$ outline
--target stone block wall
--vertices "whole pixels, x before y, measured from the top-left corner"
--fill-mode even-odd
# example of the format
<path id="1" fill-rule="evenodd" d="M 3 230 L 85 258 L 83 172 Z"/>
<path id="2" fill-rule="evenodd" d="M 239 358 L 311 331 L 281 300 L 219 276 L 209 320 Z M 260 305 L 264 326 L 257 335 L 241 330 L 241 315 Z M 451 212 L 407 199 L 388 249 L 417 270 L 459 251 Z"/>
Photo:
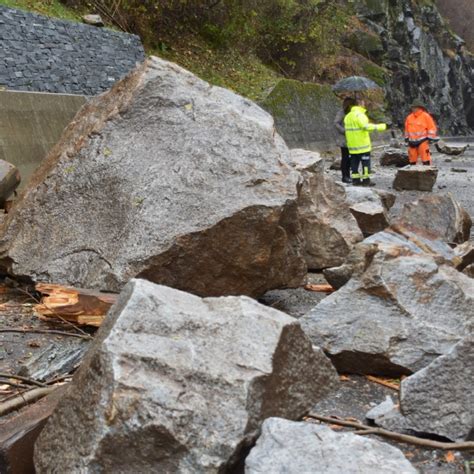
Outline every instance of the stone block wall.
<path id="1" fill-rule="evenodd" d="M 144 49 L 138 36 L 123 33 L 74 22 L 58 20 L 23 11 L 0 6 L 0 87 L 15 90 L 95 95 L 109 89 L 111 85 L 126 74 L 145 58 Z"/>

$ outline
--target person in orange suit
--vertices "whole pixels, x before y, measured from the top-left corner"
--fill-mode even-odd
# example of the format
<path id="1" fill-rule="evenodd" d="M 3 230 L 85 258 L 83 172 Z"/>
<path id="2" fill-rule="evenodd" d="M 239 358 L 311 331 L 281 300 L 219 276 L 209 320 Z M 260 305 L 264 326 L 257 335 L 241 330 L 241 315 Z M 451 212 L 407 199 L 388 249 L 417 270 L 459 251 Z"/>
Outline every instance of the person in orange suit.
<path id="1" fill-rule="evenodd" d="M 437 126 L 434 119 L 427 111 L 424 105 L 420 102 L 416 101 L 411 105 L 411 112 L 406 119 L 405 126 L 405 140 L 409 147 L 408 152 L 410 165 L 416 165 L 419 157 L 423 164 L 428 166 L 432 164 L 430 149 L 430 143 L 439 141 Z"/>

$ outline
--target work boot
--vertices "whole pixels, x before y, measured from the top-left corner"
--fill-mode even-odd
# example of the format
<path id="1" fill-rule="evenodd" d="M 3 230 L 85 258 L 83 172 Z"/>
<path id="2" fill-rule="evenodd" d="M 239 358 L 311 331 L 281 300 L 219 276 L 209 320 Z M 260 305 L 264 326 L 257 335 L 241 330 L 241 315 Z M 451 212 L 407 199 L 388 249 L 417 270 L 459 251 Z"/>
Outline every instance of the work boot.
<path id="1" fill-rule="evenodd" d="M 431 166 L 431 162 L 429 161 L 424 161 L 423 164 L 425 166 Z"/>
<path id="2" fill-rule="evenodd" d="M 353 178 L 352 180 L 352 184 L 355 186 L 361 186 L 362 184 L 361 179 L 359 178 Z"/>
<path id="3" fill-rule="evenodd" d="M 352 183 L 352 179 L 349 177 L 345 176 L 342 178 L 342 182 L 347 184 L 351 184 Z"/>
<path id="4" fill-rule="evenodd" d="M 372 179 L 368 178 L 367 179 L 363 179 L 361 185 L 367 187 L 373 187 L 377 184 L 374 182 L 370 180 Z"/>

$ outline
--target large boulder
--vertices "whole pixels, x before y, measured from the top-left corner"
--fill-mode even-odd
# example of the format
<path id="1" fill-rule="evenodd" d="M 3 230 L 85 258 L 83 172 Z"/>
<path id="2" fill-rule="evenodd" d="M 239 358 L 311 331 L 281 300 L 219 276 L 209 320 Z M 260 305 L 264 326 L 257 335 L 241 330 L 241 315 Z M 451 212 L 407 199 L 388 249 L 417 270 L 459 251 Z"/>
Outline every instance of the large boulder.
<path id="1" fill-rule="evenodd" d="M 255 104 L 227 90 L 211 86 L 177 65 L 152 57 L 107 93 L 90 101 L 83 107 L 38 171 L 9 218 L 0 248 L 3 265 L 14 275 L 90 288 L 117 291 L 132 277 L 137 276 L 202 295 L 244 294 L 257 295 L 271 288 L 300 286 L 307 271 L 301 252 L 301 237 L 296 206 L 298 175 L 285 164 L 289 151 L 282 139 L 275 131 L 273 118 Z"/>
<path id="2" fill-rule="evenodd" d="M 295 319 L 246 297 L 202 298 L 143 280 L 132 280 L 124 289 L 108 316 L 85 361 L 76 375 L 67 393 L 40 436 L 35 448 L 35 465 L 38 473 L 55 472 L 178 472 L 209 473 L 227 472 L 257 437 L 263 420 L 272 416 L 298 419 L 339 383 L 337 374 L 326 356 L 313 347 Z"/>
<path id="3" fill-rule="evenodd" d="M 355 220 L 350 211 L 343 186 L 335 183 L 324 171 L 324 161 L 318 153 L 297 149 L 291 150 L 289 163 L 301 176 L 301 185 L 298 200 L 299 218 L 306 244 L 305 251 L 305 259 L 310 270 L 318 270 L 342 264 L 355 243 L 362 240 L 363 236 Z"/>
<path id="4" fill-rule="evenodd" d="M 425 368 L 402 381 L 400 396 L 400 409 L 410 428 L 415 431 L 448 438 L 453 441 L 463 441 L 469 439 L 474 439 L 474 405 L 473 392 L 474 370 L 474 337 L 471 329 L 466 337 L 460 342 L 447 354 L 438 358 Z"/>
<path id="5" fill-rule="evenodd" d="M 416 165 L 418 166 L 410 166 L 399 169 L 393 183 L 393 188 L 398 191 L 409 190 L 431 192 L 435 183 L 436 183 L 438 173 L 438 169 L 430 166 Z"/>
<path id="6" fill-rule="evenodd" d="M 352 278 L 336 292 L 326 298 L 300 320 L 303 328 L 315 345 L 321 347 L 330 357 L 340 372 L 393 375 L 410 374 L 427 366 L 438 356 L 445 354 L 464 336 L 469 323 L 474 317 L 472 309 L 474 304 L 474 281 L 458 271 L 440 255 L 414 252 L 410 247 L 416 248 L 415 244 L 408 242 L 405 246 L 385 244 L 379 246 L 379 251 L 369 259 L 362 260 L 364 265 L 370 262 L 364 271 L 352 274 Z M 364 244 L 374 243 L 373 238 L 365 239 Z"/>
<path id="7" fill-rule="evenodd" d="M 472 224 L 472 220 L 467 211 L 455 200 L 451 194 L 443 195 L 431 195 L 423 197 L 416 201 L 405 205 L 397 219 L 393 223 L 401 226 L 429 234 L 434 238 L 439 239 L 449 243 L 462 243 L 469 240 Z"/>
<path id="8" fill-rule="evenodd" d="M 337 433 L 327 426 L 301 422 L 295 422 L 277 418 L 270 418 L 265 421 L 262 428 L 262 434 L 246 459 L 245 474 L 301 474 L 305 473 L 322 474 L 339 474 L 343 472 L 349 472 L 369 474 L 387 473 L 400 474 L 416 473 L 417 471 L 405 457 L 400 450 L 386 443 L 356 435 L 352 433 Z"/>

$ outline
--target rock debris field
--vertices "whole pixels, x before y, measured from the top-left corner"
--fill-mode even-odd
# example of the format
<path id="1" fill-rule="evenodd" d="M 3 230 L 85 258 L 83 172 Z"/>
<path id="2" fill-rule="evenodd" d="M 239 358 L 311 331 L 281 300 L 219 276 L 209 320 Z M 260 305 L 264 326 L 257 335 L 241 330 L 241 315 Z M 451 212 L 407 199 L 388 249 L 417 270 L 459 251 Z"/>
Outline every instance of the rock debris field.
<path id="1" fill-rule="evenodd" d="M 398 168 L 379 164 L 381 150 L 374 155 L 376 188 L 344 187 L 327 159 L 312 151 L 290 150 L 275 130 L 273 118 L 249 100 L 208 84 L 174 64 L 152 57 L 105 93 L 84 105 L 6 216 L 0 231 L 0 262 L 4 278 L 0 288 L 2 322 L 0 329 L 0 464 L 2 472 L 207 473 L 463 473 L 474 469 L 474 407 L 471 384 L 474 379 L 474 244 L 471 236 L 473 200 L 473 147 L 458 156 L 434 153 L 438 177 L 431 192 L 392 189 Z M 413 167 L 405 187 L 424 186 L 437 172 Z"/>

